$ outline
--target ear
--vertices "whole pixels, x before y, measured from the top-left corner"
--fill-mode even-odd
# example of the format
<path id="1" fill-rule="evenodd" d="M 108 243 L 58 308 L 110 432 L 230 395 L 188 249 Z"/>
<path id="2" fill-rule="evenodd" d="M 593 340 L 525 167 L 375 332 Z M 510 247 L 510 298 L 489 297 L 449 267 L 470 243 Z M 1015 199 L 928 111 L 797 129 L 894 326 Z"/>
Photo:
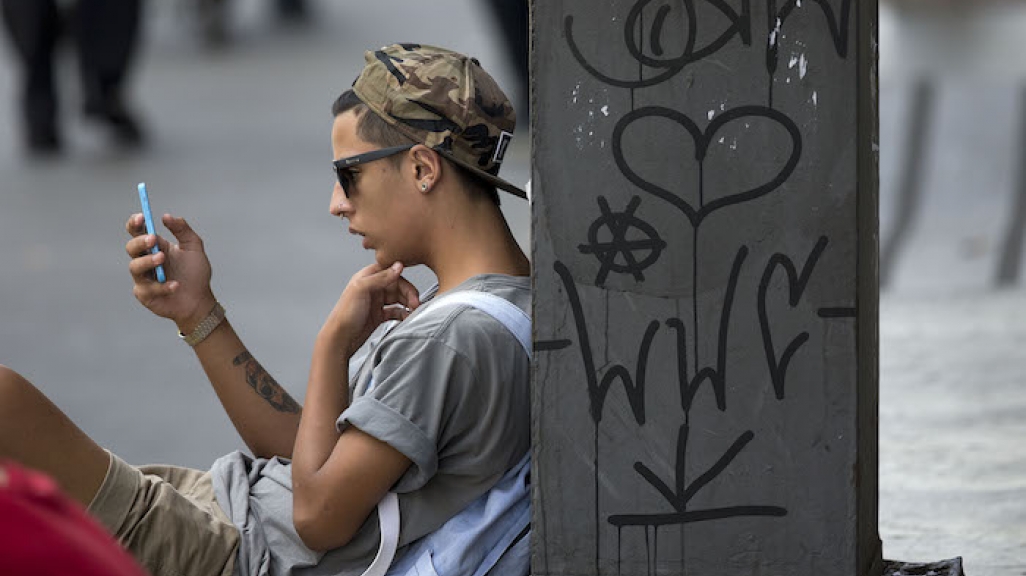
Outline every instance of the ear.
<path id="1" fill-rule="evenodd" d="M 418 192 L 425 193 L 430 192 L 442 176 L 443 163 L 440 154 L 424 145 L 418 145 L 410 150 L 411 168 L 414 185 Z"/>

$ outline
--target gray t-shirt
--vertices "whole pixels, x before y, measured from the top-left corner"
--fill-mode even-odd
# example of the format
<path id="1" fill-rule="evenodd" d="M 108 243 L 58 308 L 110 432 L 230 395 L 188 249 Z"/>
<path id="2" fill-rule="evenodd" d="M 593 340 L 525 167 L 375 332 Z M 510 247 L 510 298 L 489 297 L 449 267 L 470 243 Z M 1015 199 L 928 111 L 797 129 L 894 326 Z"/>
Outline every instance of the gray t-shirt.
<path id="1" fill-rule="evenodd" d="M 505 326 L 484 312 L 463 304 L 434 312 L 414 322 L 391 323 L 378 329 L 351 364 L 350 406 L 338 419 L 339 430 L 351 425 L 393 446 L 413 463 L 391 490 L 399 495 L 401 521 L 400 548 L 433 531 L 483 493 L 522 458 L 530 446 L 529 363 L 526 352 Z M 291 462 L 281 458 L 253 459 L 237 451 L 216 461 L 211 472 L 219 504 L 240 529 L 241 541 L 235 573 L 241 575 L 360 575 L 374 558 L 380 538 L 376 511 L 372 513 L 348 545 L 319 555 L 304 546 L 292 524 Z M 453 290 L 481 290 L 501 297 L 530 313 L 530 278 L 499 275 L 475 275 Z M 429 292 L 424 305 L 410 316 L 410 320 L 430 309 Z"/>

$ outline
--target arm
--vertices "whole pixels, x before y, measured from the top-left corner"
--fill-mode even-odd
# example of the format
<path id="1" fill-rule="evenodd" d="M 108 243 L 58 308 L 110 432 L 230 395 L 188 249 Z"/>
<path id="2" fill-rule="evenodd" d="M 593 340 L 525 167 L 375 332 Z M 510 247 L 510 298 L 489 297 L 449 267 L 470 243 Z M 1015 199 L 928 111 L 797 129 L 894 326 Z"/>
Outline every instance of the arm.
<path id="1" fill-rule="evenodd" d="M 336 430 L 335 422 L 348 405 L 348 360 L 375 327 L 385 320 L 405 318 L 408 312 L 391 304 L 415 307 L 419 304 L 414 286 L 400 276 L 401 265 L 382 270 L 375 263 L 356 274 L 350 282 L 316 339 L 307 391 L 307 400 L 295 446 L 293 464 L 294 525 L 303 542 L 312 550 L 325 550 L 345 545 L 349 542 L 377 504 L 411 464 L 409 459 L 389 445 L 351 426 L 340 434 Z"/>
<path id="2" fill-rule="evenodd" d="M 204 340 L 194 347 L 194 351 L 227 413 L 243 440 L 257 457 L 281 456 L 290 457 L 299 424 L 301 408 L 249 353 L 226 319 Z M 125 249 L 132 258 L 129 267 L 134 283 L 133 293 L 142 304 L 158 316 L 172 319 L 183 333 L 190 333 L 213 308 L 216 301 L 210 286 L 211 269 L 200 238 L 183 219 L 165 215 L 162 222 L 176 237 L 178 244 L 172 244 L 163 238 L 146 235 L 141 214 L 134 214 L 125 226 L 131 236 Z M 164 264 L 168 274 L 168 282 L 162 285 L 154 280 L 152 272 L 157 264 Z M 161 252 L 153 256 L 148 252 L 155 242 L 159 244 Z"/>

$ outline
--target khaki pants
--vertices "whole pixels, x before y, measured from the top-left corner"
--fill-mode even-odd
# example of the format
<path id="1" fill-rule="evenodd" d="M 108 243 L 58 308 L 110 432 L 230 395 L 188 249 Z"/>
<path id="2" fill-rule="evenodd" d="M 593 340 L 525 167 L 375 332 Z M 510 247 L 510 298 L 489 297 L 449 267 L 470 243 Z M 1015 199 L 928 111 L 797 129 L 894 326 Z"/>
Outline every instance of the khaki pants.
<path id="1" fill-rule="evenodd" d="M 175 466 L 131 466 L 111 453 L 111 463 L 102 485 L 88 508 L 88 512 L 117 537 L 124 547 L 154 576 L 231 576 L 239 544 L 239 532 L 216 502 L 209 473 Z"/>

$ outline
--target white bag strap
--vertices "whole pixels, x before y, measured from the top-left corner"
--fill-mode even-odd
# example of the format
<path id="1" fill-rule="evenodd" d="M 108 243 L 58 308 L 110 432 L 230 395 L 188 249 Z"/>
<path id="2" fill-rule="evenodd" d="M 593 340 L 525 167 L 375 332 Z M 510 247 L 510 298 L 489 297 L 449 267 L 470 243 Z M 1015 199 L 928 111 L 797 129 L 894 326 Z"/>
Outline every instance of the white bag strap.
<path id="1" fill-rule="evenodd" d="M 516 305 L 501 297 L 484 292 L 466 290 L 455 292 L 439 297 L 428 304 L 429 308 L 412 320 L 448 306 L 462 304 L 471 306 L 488 314 L 504 325 L 518 341 L 530 359 L 532 350 L 531 343 L 531 317 Z M 393 561 L 397 550 L 400 530 L 400 518 L 398 498 L 394 492 L 389 492 L 377 505 L 381 538 L 377 555 L 362 576 L 385 576 Z"/>
<path id="2" fill-rule="evenodd" d="M 531 338 L 531 320 L 528 314 L 510 301 L 490 293 L 467 290 L 447 294 L 430 303 L 430 312 L 446 306 L 465 304 L 478 309 L 488 314 L 504 325 L 511 332 L 521 345 L 530 358 L 532 353 Z"/>
<path id="3" fill-rule="evenodd" d="M 381 536 L 381 540 L 377 554 L 368 569 L 364 572 L 362 576 L 385 576 L 394 559 L 398 544 L 400 521 L 399 504 L 397 494 L 389 491 L 377 506 Z"/>

